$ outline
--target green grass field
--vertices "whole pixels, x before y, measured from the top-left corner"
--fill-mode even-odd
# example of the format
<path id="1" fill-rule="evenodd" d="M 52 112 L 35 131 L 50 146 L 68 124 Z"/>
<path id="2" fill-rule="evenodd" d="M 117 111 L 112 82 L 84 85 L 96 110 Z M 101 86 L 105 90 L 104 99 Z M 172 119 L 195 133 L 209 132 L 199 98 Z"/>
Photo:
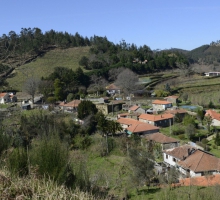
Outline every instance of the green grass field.
<path id="1" fill-rule="evenodd" d="M 29 77 L 33 76 L 36 77 L 40 78 L 42 77 L 46 77 L 53 72 L 54 68 L 59 66 L 64 67 L 70 68 L 74 70 L 79 66 L 78 62 L 83 55 L 88 56 L 90 47 L 74 47 L 76 48 L 63 49 L 59 49 L 51 50 L 41 57 L 38 57 L 36 60 L 24 65 L 19 67 L 15 69 L 11 77 L 7 79 L 9 86 L 10 89 L 15 89 L 21 91 L 23 86 L 24 81 Z"/>

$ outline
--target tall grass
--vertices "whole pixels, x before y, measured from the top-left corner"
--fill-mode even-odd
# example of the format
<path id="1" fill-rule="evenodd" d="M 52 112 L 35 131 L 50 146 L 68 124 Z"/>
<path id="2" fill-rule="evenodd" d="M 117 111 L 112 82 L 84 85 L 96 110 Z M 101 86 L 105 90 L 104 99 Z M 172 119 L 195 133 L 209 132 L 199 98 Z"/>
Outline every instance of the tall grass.
<path id="1" fill-rule="evenodd" d="M 68 146 L 60 141 L 59 137 L 56 135 L 51 134 L 49 137 L 45 137 L 41 140 L 37 141 L 36 145 L 30 150 L 30 161 L 33 166 L 37 168 L 38 173 L 43 176 L 49 177 L 59 182 L 63 180 L 65 175 L 64 174 L 65 171 L 68 163 Z"/>

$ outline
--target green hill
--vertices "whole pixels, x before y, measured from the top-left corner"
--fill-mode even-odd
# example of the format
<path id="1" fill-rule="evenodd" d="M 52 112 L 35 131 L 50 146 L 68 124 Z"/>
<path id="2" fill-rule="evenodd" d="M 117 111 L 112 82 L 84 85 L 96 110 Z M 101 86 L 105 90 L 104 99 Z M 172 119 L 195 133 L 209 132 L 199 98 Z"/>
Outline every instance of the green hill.
<path id="1" fill-rule="evenodd" d="M 91 47 L 76 47 L 72 48 L 64 49 L 59 49 L 57 48 L 48 52 L 42 56 L 36 59 L 29 63 L 16 68 L 12 74 L 7 80 L 9 84 L 9 88 L 12 88 L 17 90 L 21 90 L 24 82 L 28 77 L 32 76 L 40 78 L 42 77 L 46 77 L 53 72 L 54 68 L 60 66 L 70 68 L 74 70 L 75 69 L 80 66 L 78 65 L 79 61 L 82 56 L 88 56 L 89 54 L 89 48 Z"/>
<path id="2" fill-rule="evenodd" d="M 192 50 L 186 54 L 192 63 L 193 62 L 199 63 L 212 65 L 213 64 L 215 66 L 219 66 L 220 64 L 220 58 L 219 60 L 220 54 L 220 46 L 218 45 L 203 45 L 197 48 Z"/>

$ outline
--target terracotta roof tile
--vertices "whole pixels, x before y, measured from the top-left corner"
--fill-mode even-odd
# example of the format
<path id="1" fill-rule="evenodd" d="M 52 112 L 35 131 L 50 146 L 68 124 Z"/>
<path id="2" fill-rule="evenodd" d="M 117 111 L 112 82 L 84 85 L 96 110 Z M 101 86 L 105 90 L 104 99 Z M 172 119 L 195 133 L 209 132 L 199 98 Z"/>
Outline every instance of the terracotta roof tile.
<path id="1" fill-rule="evenodd" d="M 141 123 L 137 121 L 137 123 L 135 123 L 128 127 L 127 130 L 133 133 L 137 133 L 147 131 L 154 130 L 158 130 L 159 132 L 159 128 L 155 126 L 149 124 L 143 123 Z"/>
<path id="2" fill-rule="evenodd" d="M 194 177 L 182 179 L 180 179 L 180 185 L 183 186 L 188 186 L 192 185 L 197 186 L 211 186 L 220 185 L 220 174 L 216 174 L 214 175 L 206 176 Z"/>
<path id="3" fill-rule="evenodd" d="M 171 102 L 159 100 L 155 100 L 151 103 L 153 104 L 157 104 L 164 105 L 171 104 Z"/>
<path id="4" fill-rule="evenodd" d="M 155 115 L 149 114 L 141 114 L 139 117 L 139 119 L 142 119 L 152 121 L 159 121 L 167 119 L 169 119 L 173 118 L 173 115 L 168 113 L 164 113 L 166 114 Z"/>
<path id="5" fill-rule="evenodd" d="M 163 134 L 158 132 L 159 133 L 154 133 L 146 136 L 147 141 L 148 140 L 152 140 L 158 143 L 164 144 L 171 143 L 179 142 L 179 141 L 173 138 L 167 136 Z"/>
<path id="6" fill-rule="evenodd" d="M 178 159 L 183 160 L 187 157 L 189 156 L 189 151 L 191 151 L 196 148 L 189 145 L 182 145 L 184 146 L 180 146 L 175 148 L 165 150 L 164 153 L 165 153 L 174 157 Z"/>
<path id="7" fill-rule="evenodd" d="M 220 120 L 220 113 L 215 112 L 217 111 L 211 110 L 206 110 L 206 112 L 205 116 L 206 116 L 210 115 L 212 119 Z"/>
<path id="8" fill-rule="evenodd" d="M 176 109 L 174 110 L 166 110 L 165 113 L 169 113 L 174 115 L 178 113 L 183 114 L 183 113 L 187 113 L 187 111 L 183 109 Z"/>
<path id="9" fill-rule="evenodd" d="M 209 153 L 203 151 L 199 149 L 197 149 L 194 153 L 189 156 L 184 160 L 183 161 L 179 161 L 178 164 L 179 165 L 185 169 L 189 169 L 195 172 L 215 171 L 215 170 L 219 171 L 220 169 L 220 159 Z"/>
<path id="10" fill-rule="evenodd" d="M 7 93 L 0 93 L 0 98 L 4 97 Z"/>
<path id="11" fill-rule="evenodd" d="M 129 109 L 129 110 L 134 111 L 138 109 L 140 107 L 135 105 L 130 108 Z"/>
<path id="12" fill-rule="evenodd" d="M 111 85 L 106 86 L 106 89 L 111 90 L 117 90 L 121 89 L 114 84 L 109 84 Z"/>

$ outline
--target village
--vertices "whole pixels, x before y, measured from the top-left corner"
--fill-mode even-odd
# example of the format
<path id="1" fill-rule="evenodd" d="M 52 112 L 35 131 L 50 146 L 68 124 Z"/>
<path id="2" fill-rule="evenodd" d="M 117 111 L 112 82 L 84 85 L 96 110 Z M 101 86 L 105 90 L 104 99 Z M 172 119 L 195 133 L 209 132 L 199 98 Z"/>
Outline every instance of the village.
<path id="1" fill-rule="evenodd" d="M 85 100 L 93 102 L 98 110 L 100 111 L 109 119 L 119 123 L 122 131 L 117 132 L 115 135 L 125 134 L 128 138 L 134 135 L 140 136 L 142 141 L 145 141 L 146 149 L 149 144 L 160 145 L 160 150 L 156 160 L 154 161 L 156 173 L 163 173 L 171 169 L 175 169 L 178 173 L 176 180 L 184 185 L 184 180 L 191 178 L 203 177 L 209 175 L 211 176 L 212 180 L 220 174 L 220 159 L 209 152 L 210 148 L 206 148 L 209 141 L 214 141 L 216 137 L 216 131 L 211 131 L 210 127 L 213 130 L 220 125 L 220 113 L 212 109 L 201 111 L 205 113 L 203 117 L 212 121 L 204 123 L 200 120 L 200 128 L 205 128 L 208 136 L 201 136 L 206 142 L 205 144 L 199 141 L 191 141 L 192 137 L 185 137 L 174 133 L 173 127 L 181 124 L 187 116 L 191 117 L 195 120 L 199 117 L 195 106 L 178 106 L 180 101 L 184 101 L 180 97 L 175 95 L 157 99 L 155 96 L 146 99 L 142 98 L 142 101 L 135 100 L 135 96 L 131 95 L 128 97 L 122 98 L 122 92 L 119 87 L 118 87 L 113 84 L 111 84 L 105 88 L 110 97 L 88 97 L 83 99 L 77 100 L 59 102 L 53 107 L 52 112 L 56 113 L 60 112 L 72 115 L 73 114 L 75 122 L 82 125 L 84 121 L 77 118 L 77 110 L 80 103 Z M 42 103 L 42 95 L 35 96 L 34 105 L 30 98 L 18 97 L 13 93 L 0 93 L 0 104 L 6 104 L 19 105 L 20 110 L 43 109 L 48 109 L 52 105 Z M 196 185 L 200 185 L 201 181 L 194 181 Z M 149 106 L 144 108 L 143 104 Z M 191 132 L 190 128 L 185 130 Z M 185 132 L 185 135 L 190 134 Z"/>

